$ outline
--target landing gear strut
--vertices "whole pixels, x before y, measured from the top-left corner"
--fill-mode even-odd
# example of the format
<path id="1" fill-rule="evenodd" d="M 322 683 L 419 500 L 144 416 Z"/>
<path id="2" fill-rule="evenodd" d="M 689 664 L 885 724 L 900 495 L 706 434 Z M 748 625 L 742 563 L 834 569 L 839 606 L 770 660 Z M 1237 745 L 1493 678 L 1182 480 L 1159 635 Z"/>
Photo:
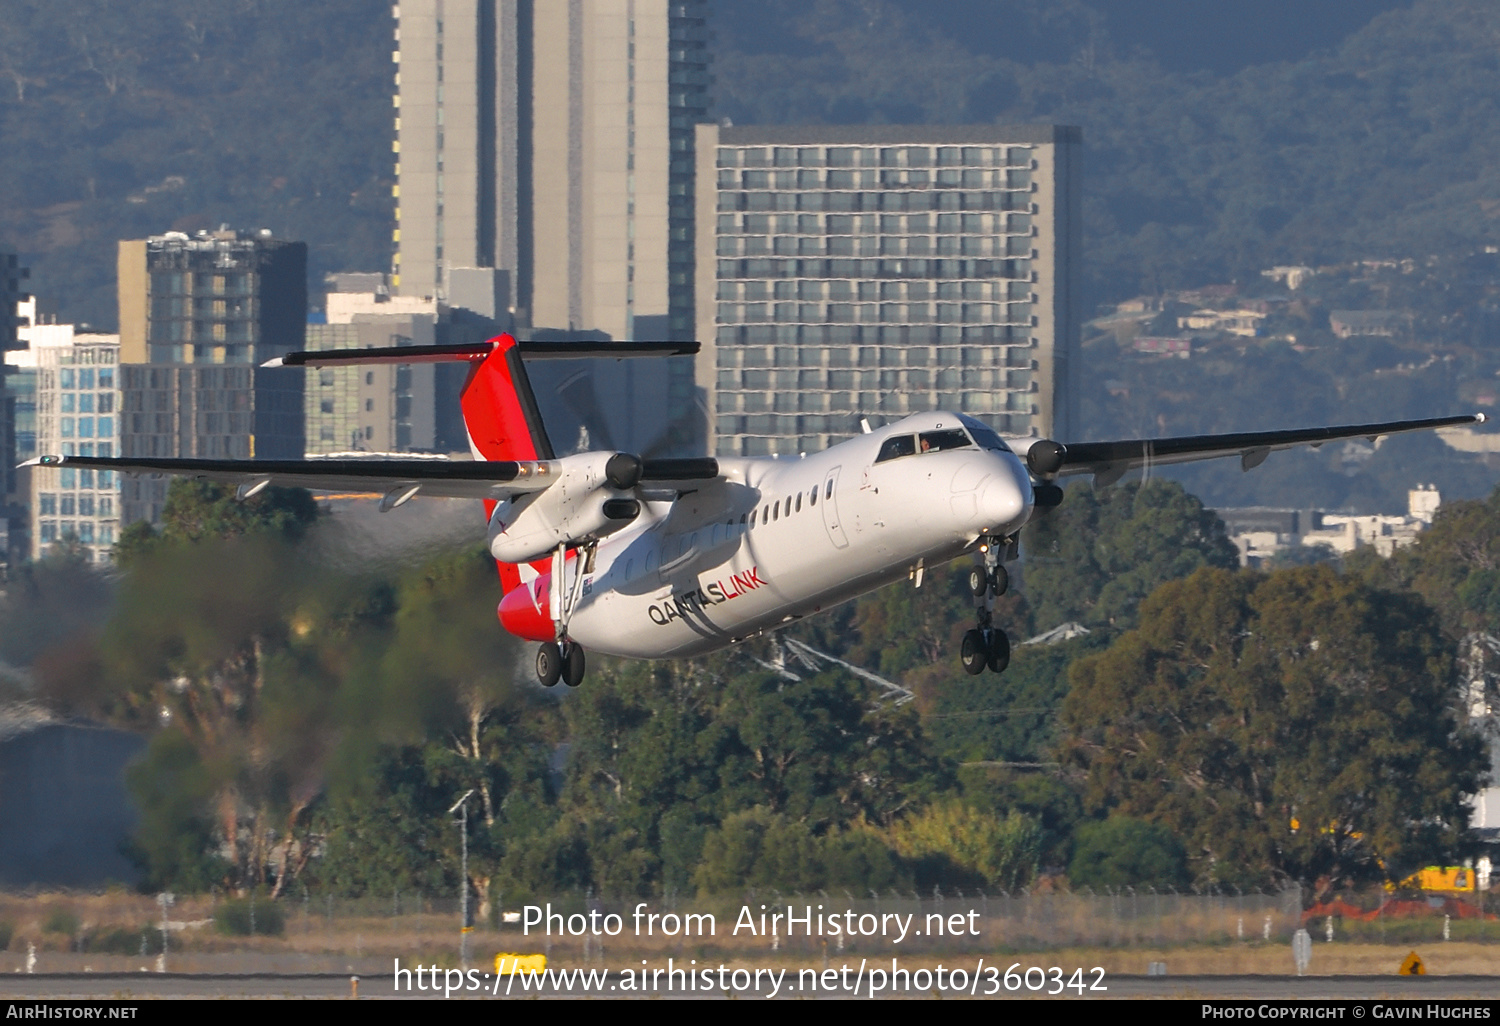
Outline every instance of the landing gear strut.
<path id="1" fill-rule="evenodd" d="M 582 684 L 586 670 L 584 651 L 578 643 L 568 638 L 568 625 L 581 597 L 584 577 L 593 571 L 597 543 L 590 543 L 579 548 L 575 559 L 572 581 L 567 580 L 567 547 L 561 544 L 553 553 L 549 597 L 555 629 L 555 640 L 543 643 L 538 650 L 536 660 L 537 679 L 543 687 L 553 687 L 560 679 L 571 688 Z"/>
<path id="2" fill-rule="evenodd" d="M 969 577 L 970 591 L 978 603 L 976 627 L 965 633 L 961 647 L 961 661 L 966 673 L 978 676 L 987 666 L 992 672 L 1001 673 L 1007 668 L 1010 658 L 1010 643 L 1006 634 L 992 623 L 993 599 L 1004 594 L 1008 588 L 1008 574 L 1001 562 L 1002 553 L 1014 543 L 1012 539 L 984 537 L 980 546 L 983 563 L 971 569 Z"/>

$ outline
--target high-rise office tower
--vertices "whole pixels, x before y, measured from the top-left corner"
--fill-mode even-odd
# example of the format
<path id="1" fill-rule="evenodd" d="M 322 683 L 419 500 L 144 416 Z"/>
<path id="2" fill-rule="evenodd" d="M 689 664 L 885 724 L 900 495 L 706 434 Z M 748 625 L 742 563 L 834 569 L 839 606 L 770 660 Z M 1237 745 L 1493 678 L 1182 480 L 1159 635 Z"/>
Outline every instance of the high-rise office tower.
<path id="1" fill-rule="evenodd" d="M 21 306 L 31 323 L 19 331 L 29 348 L 15 362 L 30 373 L 34 388 L 33 443 L 36 454 L 119 456 L 119 336 L 77 332 L 72 324 L 41 323 L 33 302 Z M 117 539 L 120 511 L 121 476 L 113 472 L 71 468 L 29 467 L 30 559 L 42 559 L 56 543 L 75 544 L 87 562 L 109 563 L 110 550 Z"/>
<path id="2" fill-rule="evenodd" d="M 812 452 L 857 432 L 860 416 L 888 420 L 923 410 L 948 409 L 976 414 L 1007 434 L 1067 437 L 1072 425 L 1069 364 L 1077 345 L 1074 274 L 1079 244 L 1078 162 L 1081 136 L 1076 128 L 1053 126 L 701 127 L 697 138 L 697 334 L 706 344 L 698 363 L 698 384 L 710 391 L 715 451 L 721 455 Z"/>
<path id="3" fill-rule="evenodd" d="M 17 403 L 7 384 L 7 368 L 2 356 L 6 351 L 24 347 L 16 332 L 22 320 L 18 315 L 18 305 L 30 299 L 22 284 L 29 275 L 29 269 L 21 266 L 16 254 L 0 253 L 0 581 L 11 562 L 24 558 L 24 544 L 16 541 L 25 537 L 26 513 L 26 473 L 16 471 L 17 457 L 16 435 Z"/>
<path id="4" fill-rule="evenodd" d="M 304 453 L 303 370 L 264 368 L 259 365 L 273 357 L 305 347 L 307 293 L 305 244 L 276 240 L 269 231 L 243 232 L 225 229 L 189 236 L 176 232 L 119 243 L 118 277 L 121 377 L 121 455 L 220 458 L 300 458 Z M 140 519 L 158 520 L 167 482 L 149 477 L 133 477 L 126 480 L 123 524 Z"/>
<path id="5" fill-rule="evenodd" d="M 403 295 L 431 296 L 493 316 L 483 305 L 492 295 L 514 310 L 522 328 L 601 332 L 616 340 L 686 338 L 693 333 L 694 129 L 708 111 L 708 54 L 703 0 L 407 0 L 398 7 L 397 133 L 398 209 L 396 290 Z M 494 269 L 492 280 L 465 269 Z"/>

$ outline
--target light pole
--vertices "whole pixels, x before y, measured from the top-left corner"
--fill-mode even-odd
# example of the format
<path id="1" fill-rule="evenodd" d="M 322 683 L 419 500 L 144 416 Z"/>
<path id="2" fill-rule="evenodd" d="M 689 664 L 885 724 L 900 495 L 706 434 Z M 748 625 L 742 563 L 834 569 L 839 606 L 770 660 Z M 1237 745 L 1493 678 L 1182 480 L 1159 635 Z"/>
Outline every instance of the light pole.
<path id="1" fill-rule="evenodd" d="M 470 789 L 462 795 L 448 811 L 451 816 L 456 811 L 460 814 L 461 837 L 461 880 L 460 884 L 461 914 L 460 951 L 461 965 L 464 970 L 469 969 L 468 948 L 468 935 L 470 928 L 468 917 L 467 834 L 467 800 L 474 794 L 474 789 Z"/>

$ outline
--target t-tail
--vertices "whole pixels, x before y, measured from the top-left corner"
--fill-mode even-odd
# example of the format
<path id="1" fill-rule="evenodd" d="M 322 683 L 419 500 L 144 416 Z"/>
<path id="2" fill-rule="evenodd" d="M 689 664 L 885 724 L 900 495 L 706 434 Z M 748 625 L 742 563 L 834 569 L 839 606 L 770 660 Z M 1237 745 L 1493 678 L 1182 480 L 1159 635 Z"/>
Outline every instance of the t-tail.
<path id="1" fill-rule="evenodd" d="M 461 393 L 461 409 L 471 452 L 476 460 L 531 462 L 556 459 L 524 362 L 539 359 L 616 358 L 696 354 L 700 345 L 695 342 L 617 342 L 575 341 L 522 342 L 507 333 L 485 342 L 292 353 L 272 363 L 287 366 L 331 366 L 361 364 L 401 364 L 463 361 L 471 366 Z M 550 572 L 550 561 L 543 559 L 524 565 L 497 560 L 502 591 L 506 594 Z M 498 502 L 484 499 L 487 524 L 493 516 Z"/>

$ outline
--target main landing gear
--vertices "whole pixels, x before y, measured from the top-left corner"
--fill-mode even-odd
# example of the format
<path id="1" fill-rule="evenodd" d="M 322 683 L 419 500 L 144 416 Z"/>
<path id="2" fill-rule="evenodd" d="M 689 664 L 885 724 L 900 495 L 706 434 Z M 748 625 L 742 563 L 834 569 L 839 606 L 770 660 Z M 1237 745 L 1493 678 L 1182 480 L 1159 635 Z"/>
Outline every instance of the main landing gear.
<path id="1" fill-rule="evenodd" d="M 578 687 L 584 679 L 586 667 L 582 646 L 567 637 L 569 622 L 580 600 L 584 578 L 594 570 L 597 543 L 590 543 L 580 547 L 573 562 L 573 578 L 570 583 L 566 577 L 568 566 L 566 545 L 558 546 L 553 555 L 550 582 L 549 607 L 552 611 L 556 634 L 556 640 L 541 644 L 536 655 L 536 674 L 540 685 L 551 688 L 561 679 L 568 687 Z"/>
<path id="2" fill-rule="evenodd" d="M 983 563 L 972 568 L 969 577 L 969 588 L 977 603 L 977 626 L 964 634 L 961 645 L 961 663 L 969 675 L 978 675 L 988 667 L 992 672 L 1001 673 L 1007 668 L 1010 658 L 1010 642 L 1006 634 L 992 623 L 993 600 L 1007 591 L 1009 582 L 1008 574 L 1000 560 L 1003 551 L 1011 546 L 1011 540 L 985 536 L 980 545 Z"/>
<path id="3" fill-rule="evenodd" d="M 561 642 L 548 642 L 540 645 L 536 656 L 536 672 L 538 680 L 544 687 L 553 687 L 560 679 L 570 687 L 577 687 L 582 683 L 585 673 L 585 658 L 583 648 L 575 642 L 565 640 Z"/>

